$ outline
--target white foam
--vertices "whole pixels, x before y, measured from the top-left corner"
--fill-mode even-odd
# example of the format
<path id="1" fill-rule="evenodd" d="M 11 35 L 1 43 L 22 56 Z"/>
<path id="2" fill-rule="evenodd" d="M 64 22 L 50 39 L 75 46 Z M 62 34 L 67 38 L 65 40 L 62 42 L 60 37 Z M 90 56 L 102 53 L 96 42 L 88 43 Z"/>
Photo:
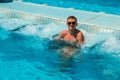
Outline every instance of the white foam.
<path id="1" fill-rule="evenodd" d="M 65 25 L 58 25 L 54 23 L 49 23 L 51 24 L 46 25 L 41 32 L 40 38 L 41 37 L 46 38 L 50 38 L 52 36 L 56 34 L 59 34 L 64 28 L 65 30 Z"/>
<path id="2" fill-rule="evenodd" d="M 18 31 L 21 33 L 27 35 L 38 36 L 42 38 L 49 38 L 50 40 L 51 36 L 52 36 L 60 33 L 62 30 L 67 29 L 67 26 L 64 24 L 60 24 L 53 22 L 51 23 L 50 23 L 46 25 L 37 25 L 31 24 L 27 25 L 23 28 Z M 87 46 L 87 47 L 91 47 L 96 44 L 102 41 L 106 41 L 104 44 L 105 48 L 107 48 L 107 50 L 113 52 L 117 50 L 117 52 L 120 52 L 120 47 L 119 43 L 120 45 L 119 41 L 114 38 L 109 38 L 112 36 L 112 32 L 106 31 L 104 32 L 92 33 L 85 31 L 86 29 L 80 31 L 84 32 L 83 33 L 85 37 L 85 42 L 84 47 Z M 9 30 L 9 29 L 14 27 L 15 28 L 17 26 L 21 26 L 19 25 L 27 23 L 27 21 L 15 19 L 1 19 L 0 21 L 0 25 L 4 28 L 8 30 Z M 117 46 L 114 46 L 115 45 Z"/>
<path id="3" fill-rule="evenodd" d="M 91 47 L 101 42 L 107 40 L 111 35 L 112 37 L 112 33 L 103 32 L 101 33 L 93 33 L 95 34 L 87 32 L 82 30 L 83 33 L 85 38 L 85 42 L 84 47 Z"/>
<path id="4" fill-rule="evenodd" d="M 47 25 L 34 25 L 30 24 L 32 25 L 27 25 L 27 26 L 20 30 L 20 33 L 27 35 L 38 36 L 42 38 L 49 38 L 49 39 L 54 35 L 58 34 L 66 27 L 63 25 L 58 25 L 54 23 L 51 23 Z"/>
<path id="5" fill-rule="evenodd" d="M 120 54 L 120 40 L 118 40 L 114 37 L 109 37 L 111 38 L 107 39 L 103 45 L 104 46 L 104 50 L 111 53 L 111 52 L 116 53 L 114 52 L 119 52 Z"/>
<path id="6" fill-rule="evenodd" d="M 27 35 L 35 36 L 39 36 L 40 34 L 40 29 L 43 27 L 40 25 L 34 25 L 30 24 L 28 25 L 27 25 L 23 28 L 21 28 L 20 33 Z"/>

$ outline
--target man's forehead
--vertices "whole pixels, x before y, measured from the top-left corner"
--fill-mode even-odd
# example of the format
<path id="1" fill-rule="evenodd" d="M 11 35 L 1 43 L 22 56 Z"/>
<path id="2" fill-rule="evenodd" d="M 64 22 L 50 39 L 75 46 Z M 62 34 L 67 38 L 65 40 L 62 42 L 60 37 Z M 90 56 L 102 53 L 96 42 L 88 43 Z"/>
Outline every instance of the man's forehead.
<path id="1" fill-rule="evenodd" d="M 76 19 L 72 18 L 70 18 L 66 21 L 76 21 Z"/>

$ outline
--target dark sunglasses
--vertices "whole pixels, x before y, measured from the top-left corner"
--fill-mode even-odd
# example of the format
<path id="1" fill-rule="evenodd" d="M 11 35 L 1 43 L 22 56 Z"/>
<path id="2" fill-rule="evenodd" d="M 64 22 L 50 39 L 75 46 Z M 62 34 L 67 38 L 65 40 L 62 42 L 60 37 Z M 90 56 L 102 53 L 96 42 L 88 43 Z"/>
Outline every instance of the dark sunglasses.
<path id="1" fill-rule="evenodd" d="M 72 24 L 75 25 L 77 23 L 75 22 L 67 22 L 68 25 Z"/>

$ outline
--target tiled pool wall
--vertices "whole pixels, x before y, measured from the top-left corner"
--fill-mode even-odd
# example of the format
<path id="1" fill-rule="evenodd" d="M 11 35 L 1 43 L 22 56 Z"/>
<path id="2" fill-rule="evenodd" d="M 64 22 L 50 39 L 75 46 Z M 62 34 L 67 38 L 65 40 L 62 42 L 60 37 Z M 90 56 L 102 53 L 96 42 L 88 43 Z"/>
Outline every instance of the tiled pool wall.
<path id="1" fill-rule="evenodd" d="M 10 18 L 23 19 L 29 21 L 25 23 L 34 24 L 39 24 L 44 25 L 54 22 L 58 24 L 59 24 L 63 23 L 64 25 L 65 21 L 64 19 L 61 19 L 53 17 L 43 16 L 29 13 L 17 11 L 16 10 L 12 10 L 3 8 L 0 8 L 0 17 L 3 18 Z M 82 23 L 83 22 L 78 22 L 78 28 L 80 28 L 89 32 L 94 33 L 99 32 L 97 31 L 104 32 L 112 32 L 116 29 L 113 28 L 105 27 L 104 28 L 100 26 L 92 24 Z"/>

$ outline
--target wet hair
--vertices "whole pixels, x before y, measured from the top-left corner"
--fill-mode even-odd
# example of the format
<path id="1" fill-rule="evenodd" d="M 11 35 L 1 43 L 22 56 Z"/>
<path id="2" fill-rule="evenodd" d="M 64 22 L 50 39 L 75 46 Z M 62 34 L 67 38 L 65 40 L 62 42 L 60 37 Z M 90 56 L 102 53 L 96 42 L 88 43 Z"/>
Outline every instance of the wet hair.
<path id="1" fill-rule="evenodd" d="M 68 22 L 68 19 L 75 19 L 77 23 L 77 18 L 74 16 L 69 16 L 67 19 Z"/>

